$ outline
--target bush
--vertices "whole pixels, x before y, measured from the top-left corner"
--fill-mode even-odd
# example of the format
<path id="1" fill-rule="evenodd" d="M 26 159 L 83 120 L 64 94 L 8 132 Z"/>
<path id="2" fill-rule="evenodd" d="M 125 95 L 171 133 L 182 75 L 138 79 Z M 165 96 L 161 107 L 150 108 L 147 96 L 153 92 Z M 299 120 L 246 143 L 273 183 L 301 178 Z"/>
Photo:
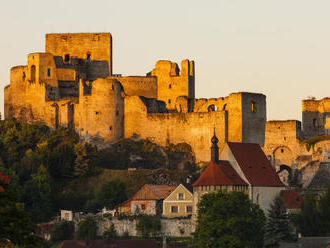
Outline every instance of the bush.
<path id="1" fill-rule="evenodd" d="M 141 215 L 138 219 L 138 221 L 136 225 L 136 228 L 139 234 L 143 237 L 149 237 L 156 236 L 160 230 L 161 229 L 161 225 L 160 220 L 159 218 L 145 215 Z"/>
<path id="2" fill-rule="evenodd" d="M 54 224 L 54 228 L 51 237 L 52 241 L 54 242 L 66 240 L 72 240 L 74 235 L 74 223 L 71 221 L 60 221 L 62 222 L 57 222 Z"/>
<path id="3" fill-rule="evenodd" d="M 75 234 L 75 239 L 78 240 L 95 240 L 97 236 L 97 231 L 98 229 L 96 221 L 91 217 L 88 217 L 79 222 L 78 227 L 78 229 Z"/>

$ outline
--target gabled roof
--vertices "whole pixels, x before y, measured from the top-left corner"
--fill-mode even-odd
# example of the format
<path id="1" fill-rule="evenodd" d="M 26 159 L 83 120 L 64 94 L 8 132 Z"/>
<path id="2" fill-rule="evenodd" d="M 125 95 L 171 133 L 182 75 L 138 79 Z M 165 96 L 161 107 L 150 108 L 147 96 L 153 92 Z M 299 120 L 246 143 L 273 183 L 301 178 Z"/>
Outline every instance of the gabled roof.
<path id="1" fill-rule="evenodd" d="M 193 185 L 194 187 L 197 186 L 212 186 L 210 185 L 219 186 L 248 186 L 248 185 L 237 173 L 232 167 L 228 161 L 221 160 L 217 162 L 218 163 L 212 161 L 208 164 L 206 168 L 201 175 Z"/>
<path id="2" fill-rule="evenodd" d="M 182 187 L 189 195 L 193 196 L 192 190 L 191 192 L 184 184 L 181 184 L 177 186 L 164 200 L 164 201 L 168 201 L 168 199 L 172 196 L 170 195 L 175 194 L 175 191 L 180 187 Z"/>
<path id="3" fill-rule="evenodd" d="M 165 185 L 156 185 L 146 184 L 130 199 L 133 200 L 162 200 L 166 198 L 177 186 Z"/>
<path id="4" fill-rule="evenodd" d="M 252 186 L 263 186 L 280 187 L 284 187 L 278 176 L 264 153 L 261 148 L 259 144 L 245 143 L 236 143 L 228 142 L 229 149 L 230 149 L 236 160 L 244 175 L 248 181 Z"/>
<path id="5" fill-rule="evenodd" d="M 282 198 L 284 202 L 286 208 L 289 209 L 296 209 L 300 208 L 303 202 L 303 197 L 297 192 L 293 190 L 281 190 L 280 195 Z"/>

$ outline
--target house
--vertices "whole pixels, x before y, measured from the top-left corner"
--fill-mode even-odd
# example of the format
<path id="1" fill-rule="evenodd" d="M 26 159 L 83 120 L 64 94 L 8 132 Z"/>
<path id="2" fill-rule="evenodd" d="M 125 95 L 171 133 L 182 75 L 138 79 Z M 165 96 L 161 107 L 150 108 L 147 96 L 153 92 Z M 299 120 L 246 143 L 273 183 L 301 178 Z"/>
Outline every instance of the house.
<path id="1" fill-rule="evenodd" d="M 303 202 L 303 197 L 297 192 L 293 190 L 282 190 L 280 193 L 280 195 L 283 200 L 283 201 L 288 213 L 295 213 L 299 212 Z"/>
<path id="2" fill-rule="evenodd" d="M 227 142 L 219 155 L 218 140 L 214 133 L 214 135 L 211 140 L 212 144 L 211 151 L 211 160 L 199 178 L 193 185 L 194 203 L 194 214 L 197 214 L 197 204 L 203 194 L 218 190 L 237 191 L 242 191 L 247 193 L 252 201 L 258 204 L 263 210 L 267 210 L 272 202 L 276 195 L 280 194 L 281 190 L 285 190 L 285 187 L 274 170 L 259 144 L 245 143 L 237 143 Z"/>
<path id="3" fill-rule="evenodd" d="M 157 215 L 161 215 L 163 212 L 163 200 L 169 196 L 171 192 L 175 190 L 176 186 L 166 185 L 157 185 L 145 184 L 130 200 L 131 214 L 138 214 Z"/>
<path id="4" fill-rule="evenodd" d="M 122 203 L 118 205 L 117 210 L 117 211 L 119 214 L 130 215 L 131 211 L 131 199 L 129 199 L 127 200 Z"/>
<path id="5" fill-rule="evenodd" d="M 228 161 L 242 179 L 249 185 L 248 189 L 248 193 L 251 200 L 259 205 L 264 211 L 269 209 L 270 205 L 275 197 L 280 194 L 281 191 L 285 189 L 285 186 L 282 182 L 264 153 L 259 144 L 247 143 L 239 143 L 227 142 L 219 155 L 220 159 Z"/>
<path id="6" fill-rule="evenodd" d="M 191 190 L 189 190 L 190 187 L 181 184 L 178 186 L 164 199 L 163 204 L 163 216 L 166 217 L 177 217 L 188 216 L 192 214 L 193 210 L 193 195 Z"/>
<path id="7" fill-rule="evenodd" d="M 200 176 L 193 185 L 194 206 L 193 210 L 194 214 L 197 214 L 197 205 L 203 194 L 213 192 L 220 190 L 235 191 L 241 191 L 248 192 L 248 184 L 241 178 L 228 161 L 223 160 L 219 160 L 219 149 L 217 145 L 218 141 L 217 137 L 214 135 L 211 140 L 212 144 L 211 151 L 211 160 L 208 164 L 205 169 Z"/>

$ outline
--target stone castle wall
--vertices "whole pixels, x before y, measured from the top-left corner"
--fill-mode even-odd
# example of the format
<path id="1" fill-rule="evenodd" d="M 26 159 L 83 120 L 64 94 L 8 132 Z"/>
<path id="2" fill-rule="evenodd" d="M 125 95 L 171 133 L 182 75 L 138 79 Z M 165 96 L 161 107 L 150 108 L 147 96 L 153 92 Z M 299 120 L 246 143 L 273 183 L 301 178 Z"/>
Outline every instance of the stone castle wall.
<path id="1" fill-rule="evenodd" d="M 5 87 L 5 118 L 16 118 L 21 121 L 47 125 L 54 128 L 64 126 L 74 130 L 89 141 L 108 142 L 115 142 L 123 138 L 128 138 L 134 135 L 149 139 L 161 145 L 184 142 L 189 143 L 192 147 L 198 161 L 209 161 L 209 142 L 215 128 L 222 144 L 226 141 L 249 142 L 263 144 L 266 118 L 266 103 L 265 96 L 261 94 L 245 93 L 234 93 L 227 97 L 208 99 L 195 99 L 195 67 L 193 61 L 185 60 L 181 61 L 181 71 L 177 64 L 170 61 L 158 61 L 154 69 L 145 76 L 112 76 L 112 42 L 110 33 L 81 34 L 46 34 L 46 53 L 29 53 L 26 66 L 12 67 L 10 85 Z"/>

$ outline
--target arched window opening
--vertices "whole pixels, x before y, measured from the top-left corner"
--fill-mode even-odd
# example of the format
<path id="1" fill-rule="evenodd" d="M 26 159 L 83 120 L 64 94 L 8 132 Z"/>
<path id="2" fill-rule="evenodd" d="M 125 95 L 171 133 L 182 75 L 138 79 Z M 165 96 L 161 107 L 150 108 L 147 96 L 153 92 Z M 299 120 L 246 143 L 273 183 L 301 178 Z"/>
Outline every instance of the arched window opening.
<path id="1" fill-rule="evenodd" d="M 69 54 L 65 54 L 64 58 L 64 62 L 67 63 L 71 62 L 70 61 L 70 55 Z"/>
<path id="2" fill-rule="evenodd" d="M 26 75 L 24 71 L 22 75 L 22 80 L 25 81 L 26 77 Z"/>
<path id="3" fill-rule="evenodd" d="M 208 107 L 208 112 L 210 112 L 217 111 L 217 107 L 213 104 Z"/>
<path id="4" fill-rule="evenodd" d="M 87 53 L 86 59 L 89 60 L 91 59 L 91 53 Z"/>
<path id="5" fill-rule="evenodd" d="M 36 74 L 35 76 L 36 72 L 36 68 L 35 65 L 32 65 L 31 68 L 31 82 L 35 82 L 36 78 Z"/>

